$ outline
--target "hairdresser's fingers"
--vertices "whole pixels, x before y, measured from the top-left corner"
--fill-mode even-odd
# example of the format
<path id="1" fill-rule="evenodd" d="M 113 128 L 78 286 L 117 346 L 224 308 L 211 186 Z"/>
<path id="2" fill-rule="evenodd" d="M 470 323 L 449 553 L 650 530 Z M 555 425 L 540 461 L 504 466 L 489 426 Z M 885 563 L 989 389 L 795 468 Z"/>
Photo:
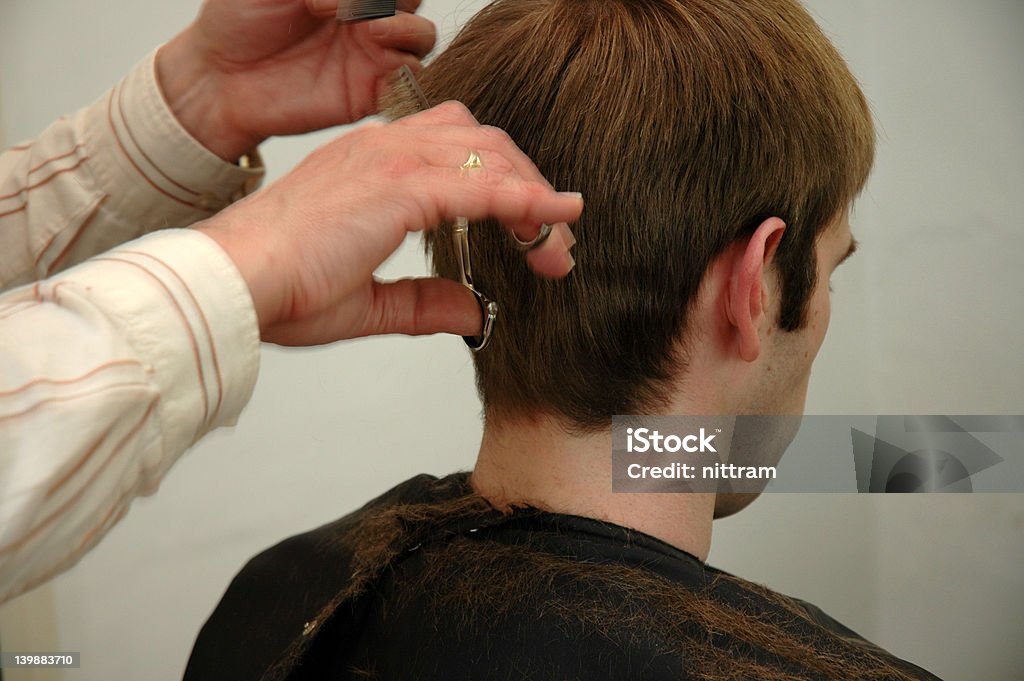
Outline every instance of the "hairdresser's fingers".
<path id="1" fill-rule="evenodd" d="M 487 184 L 502 184 L 514 187 L 517 180 L 525 186 L 540 185 L 552 191 L 551 186 L 532 162 L 503 130 L 487 126 L 468 128 L 455 126 L 446 128 L 439 127 L 437 137 L 444 140 L 445 144 L 439 151 L 442 167 L 449 168 L 456 164 L 460 165 L 460 181 L 465 182 L 479 181 Z M 567 251 L 570 244 L 575 242 L 564 223 L 558 233 L 549 237 L 543 248 L 538 247 L 529 262 L 538 274 L 553 277 L 564 276 L 574 263 Z M 530 242 L 538 236 L 542 222 L 556 225 L 556 220 L 537 220 L 535 216 L 527 214 L 521 219 L 509 214 L 495 216 L 521 241 Z M 467 171 L 462 167 L 468 157 L 467 148 L 472 149 L 480 158 L 482 167 Z M 557 222 L 575 221 L 577 214 L 569 218 L 559 218 Z M 501 180 L 494 175 L 505 175 L 509 179 Z"/>
<path id="2" fill-rule="evenodd" d="M 466 161 L 470 150 L 478 154 L 481 159 L 483 168 L 498 173 L 513 173 L 525 180 L 541 183 L 551 187 L 550 183 L 531 160 L 505 131 L 497 127 L 487 126 L 470 127 L 466 126 L 439 126 L 430 132 L 435 139 L 443 139 L 445 152 L 437 154 L 442 166 L 463 165 Z M 521 241 L 530 241 L 537 235 L 539 224 L 513 224 L 509 226 Z"/>
<path id="3" fill-rule="evenodd" d="M 394 16 L 369 22 L 366 26 L 371 39 L 383 47 L 410 53 L 422 59 L 432 50 L 436 42 L 436 29 L 432 21 L 414 14 L 400 13 Z"/>
<path id="4" fill-rule="evenodd" d="M 513 171 L 524 179 L 551 185 L 532 161 L 505 131 L 497 127 L 476 125 L 474 119 L 461 119 L 468 122 L 461 124 L 433 124 L 418 127 L 415 134 L 421 140 L 432 140 L 430 144 L 421 146 L 423 159 L 440 167 L 462 166 L 471 150 L 481 156 L 484 168 L 501 172 Z M 452 115 L 460 116 L 462 112 L 455 110 Z"/>
<path id="5" fill-rule="evenodd" d="M 481 126 L 480 133 L 486 135 L 500 151 L 504 154 L 506 159 L 524 179 L 550 184 L 533 162 L 519 147 L 507 132 L 499 128 L 491 126 Z"/>
<path id="6" fill-rule="evenodd" d="M 346 2 L 350 0 L 305 0 L 307 9 L 312 15 L 323 18 L 336 16 L 339 2 Z"/>
<path id="7" fill-rule="evenodd" d="M 398 0 L 396 7 L 399 11 L 403 11 L 412 13 L 416 12 L 422 3 L 421 0 Z"/>
<path id="8" fill-rule="evenodd" d="M 524 181 L 503 154 L 489 151 L 474 152 L 481 158 L 482 168 L 468 170 L 460 166 L 459 183 L 469 183 L 472 190 L 478 190 L 481 183 L 484 187 L 497 186 L 496 191 L 520 191 L 527 187 L 543 196 L 554 194 L 554 190 L 542 177 L 537 181 Z M 562 277 L 572 269 L 574 262 L 569 250 L 576 242 L 568 225 L 564 222 L 545 221 L 553 225 L 552 232 L 543 243 L 529 252 L 527 260 L 532 269 L 539 275 L 550 278 Z M 541 222 L 531 218 L 519 219 L 513 214 L 506 212 L 495 215 L 519 241 L 530 242 L 538 237 L 542 228 Z M 435 153 L 450 153 L 449 149 L 434 146 L 422 152 L 428 156 Z M 568 194 L 569 199 L 580 203 L 581 197 L 577 194 Z M 525 198 L 522 208 L 528 209 L 529 198 Z M 579 217 L 579 211 L 574 209 L 572 221 Z M 456 215 L 473 218 L 468 211 Z M 443 166 L 447 171 L 455 163 L 449 163 Z M 476 177 L 482 173 L 486 177 Z M 467 153 L 463 150 L 454 153 Z M 513 247 L 510 239 L 509 248 Z"/>
<path id="9" fill-rule="evenodd" d="M 443 140 L 443 144 L 439 143 L 420 147 L 421 157 L 442 167 L 464 166 L 471 151 L 479 157 L 482 168 L 494 173 L 513 174 L 524 180 L 540 183 L 550 187 L 550 183 L 526 154 L 520 149 L 506 132 L 498 128 L 489 126 L 431 126 L 417 131 L 428 139 Z M 528 242 L 536 238 L 541 228 L 540 224 L 532 222 L 505 224 L 520 241 Z M 480 169 L 469 171 L 475 174 Z"/>
<path id="10" fill-rule="evenodd" d="M 436 128 L 417 131 L 422 140 L 414 145 L 410 145 L 409 150 L 417 155 L 426 166 L 447 169 L 456 168 L 465 173 L 474 173 L 485 169 L 492 173 L 518 176 L 518 171 L 502 152 L 481 146 L 481 138 L 475 137 L 468 130 L 463 143 L 452 143 L 448 140 L 442 143 L 436 143 L 431 140 L 434 136 L 444 134 L 436 131 L 447 131 L 451 128 Z M 467 167 L 471 154 L 475 155 L 478 166 Z"/>
<path id="11" fill-rule="evenodd" d="M 476 220 L 492 217 L 506 225 L 573 223 L 580 217 L 583 209 L 583 198 L 578 194 L 563 194 L 555 191 L 546 183 L 524 180 L 515 175 L 491 172 L 485 168 L 468 173 L 456 168 L 435 169 L 431 183 L 422 190 L 429 192 L 434 206 L 439 213 L 426 215 L 438 221 L 460 217 Z"/>
<path id="12" fill-rule="evenodd" d="M 575 267 L 575 261 L 571 254 L 571 248 L 575 245 L 576 241 L 569 226 L 563 222 L 554 226 L 551 234 L 543 244 L 527 253 L 527 261 L 532 270 L 539 275 L 550 278 L 559 278 L 564 276 Z"/>
<path id="13" fill-rule="evenodd" d="M 366 325 L 360 335 L 372 335 L 394 333 L 410 335 L 423 335 L 441 333 L 450 333 L 466 336 L 478 335 L 481 331 L 483 320 L 481 310 L 476 298 L 465 286 L 451 280 L 436 278 L 420 278 L 386 283 L 375 281 L 373 301 L 366 319 Z"/>
<path id="14" fill-rule="evenodd" d="M 525 180 L 540 183 L 552 188 L 550 182 L 504 130 L 489 126 L 482 126 L 478 134 L 485 135 L 499 155 L 496 170 L 500 172 L 510 170 Z M 537 273 L 548 276 L 562 276 L 571 269 L 573 262 L 562 250 L 548 249 L 542 257 L 530 259 L 530 263 Z M 506 227 L 510 229 L 517 239 L 524 242 L 530 242 L 538 236 L 542 226 L 535 223 L 506 223 Z M 554 246 L 558 246 L 560 240 L 554 239 Z M 568 232 L 568 226 L 563 223 L 562 228 Z M 561 240 L 568 243 L 569 237 Z M 555 236 L 553 233 L 548 241 Z"/>
<path id="15" fill-rule="evenodd" d="M 486 126 L 482 126 L 476 129 L 456 127 L 445 129 L 443 136 L 446 144 L 438 150 L 437 157 L 441 158 L 443 166 L 463 165 L 469 157 L 468 152 L 469 148 L 480 157 L 482 168 L 495 173 L 511 174 L 525 180 L 539 183 L 551 188 L 550 183 L 530 159 L 502 129 Z M 519 241 L 528 242 L 536 238 L 541 228 L 540 223 L 530 222 L 505 223 Z M 425 154 L 430 154 L 434 150 L 425 150 Z"/>
<path id="16" fill-rule="evenodd" d="M 439 333 L 450 333 L 469 336 L 479 334 L 482 328 L 482 315 L 476 299 L 467 288 L 453 281 L 436 278 L 408 279 L 387 283 L 374 280 L 364 288 L 334 305 L 307 318 L 264 329 L 262 333 L 263 340 L 282 345 L 305 345 L 329 343 L 341 339 L 387 334 L 425 335 Z"/>

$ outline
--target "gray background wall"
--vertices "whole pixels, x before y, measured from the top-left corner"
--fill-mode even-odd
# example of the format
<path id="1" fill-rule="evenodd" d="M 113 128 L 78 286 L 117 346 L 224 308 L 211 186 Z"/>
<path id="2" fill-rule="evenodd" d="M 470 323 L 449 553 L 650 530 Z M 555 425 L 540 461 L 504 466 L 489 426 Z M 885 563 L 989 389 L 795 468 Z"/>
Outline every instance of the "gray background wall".
<path id="1" fill-rule="evenodd" d="M 1024 162 L 1024 5 L 1020 0 L 812 0 L 808 5 L 844 51 L 874 106 L 882 135 L 877 170 L 852 220 L 863 251 L 835 277 L 833 326 L 815 368 L 808 408 L 811 413 L 1024 413 L 1024 369 L 1021 362 Z M 71 572 L 0 609 L 0 632 L 6 649 L 82 651 L 83 667 L 75 671 L 8 674 L 13 681 L 179 678 L 195 635 L 233 574 L 253 554 L 282 538 L 334 519 L 391 485 L 421 471 L 441 474 L 472 466 L 480 430 L 471 364 L 458 338 L 386 338 L 300 352 L 266 347 L 257 392 L 236 430 L 216 433 L 183 459 L 153 498 L 138 500 L 126 520 Z M 1024 495 L 976 495 L 885 498 L 847 495 L 770 495 L 737 517 L 716 524 L 711 563 L 818 604 L 860 633 L 949 680 L 1024 679 Z M 5 0 L 0 5 L 0 141 L 10 144 L 32 136 L 51 119 L 96 98 L 138 59 L 189 22 L 199 1 L 64 0 L 59 3 Z M 279 175 L 336 131 L 266 143 L 264 153 L 272 177 Z M 483 3 L 463 0 L 426 0 L 423 13 L 437 22 L 445 39 Z M 425 272 L 423 257 L 412 241 L 382 271 L 386 277 Z"/>

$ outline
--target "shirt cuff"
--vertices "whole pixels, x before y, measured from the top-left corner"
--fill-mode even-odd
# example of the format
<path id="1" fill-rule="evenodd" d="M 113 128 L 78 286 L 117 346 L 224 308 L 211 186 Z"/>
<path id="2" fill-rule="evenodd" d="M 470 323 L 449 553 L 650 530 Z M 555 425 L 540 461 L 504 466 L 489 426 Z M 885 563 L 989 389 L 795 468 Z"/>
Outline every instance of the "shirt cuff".
<path id="1" fill-rule="evenodd" d="M 224 161 L 191 136 L 174 117 L 158 85 L 156 73 L 156 50 L 134 67 L 121 82 L 88 109 L 80 124 L 93 167 L 104 192 L 110 196 L 108 208 L 117 211 L 130 220 L 135 215 L 141 222 L 159 214 L 162 224 L 151 226 L 184 226 L 220 210 L 258 188 L 265 173 L 257 157 L 256 167 L 244 168 Z"/>
<path id="2" fill-rule="evenodd" d="M 231 259 L 213 240 L 196 230 L 170 229 L 135 240 L 75 267 L 52 281 L 65 281 L 82 293 L 113 322 L 151 375 L 160 393 L 158 411 L 166 461 L 162 468 L 169 466 L 179 454 L 214 427 L 234 424 L 253 392 L 259 368 L 260 352 L 258 323 L 249 290 Z"/>

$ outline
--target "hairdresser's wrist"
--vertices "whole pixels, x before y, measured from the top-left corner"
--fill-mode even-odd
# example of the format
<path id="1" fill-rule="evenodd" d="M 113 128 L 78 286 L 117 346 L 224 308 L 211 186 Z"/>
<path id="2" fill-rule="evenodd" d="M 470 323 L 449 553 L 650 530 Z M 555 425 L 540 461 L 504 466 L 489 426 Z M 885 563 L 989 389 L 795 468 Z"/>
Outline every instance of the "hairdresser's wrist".
<path id="1" fill-rule="evenodd" d="M 218 80 L 218 72 L 203 60 L 202 49 L 196 48 L 191 29 L 187 29 L 157 51 L 156 72 L 161 91 L 171 112 L 186 131 L 205 147 L 225 161 L 233 163 L 260 144 L 263 140 L 245 131 L 232 117 L 230 108 L 224 100 L 225 93 Z"/>
<path id="2" fill-rule="evenodd" d="M 287 269 L 278 261 L 280 254 L 266 240 L 259 235 L 257 227 L 242 231 L 221 213 L 195 226 L 214 241 L 231 259 L 249 290 L 261 333 L 277 324 L 281 319 L 284 297 L 284 284 L 282 272 Z"/>

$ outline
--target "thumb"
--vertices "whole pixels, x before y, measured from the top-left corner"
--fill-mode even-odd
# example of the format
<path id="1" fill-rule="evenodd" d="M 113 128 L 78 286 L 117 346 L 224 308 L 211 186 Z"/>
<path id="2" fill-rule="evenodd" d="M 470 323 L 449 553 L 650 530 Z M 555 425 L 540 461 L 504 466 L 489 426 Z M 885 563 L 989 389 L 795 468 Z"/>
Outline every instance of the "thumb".
<path id="1" fill-rule="evenodd" d="M 438 278 L 406 279 L 388 283 L 375 281 L 373 285 L 373 299 L 370 310 L 367 315 L 368 325 L 364 335 L 390 334 L 422 335 L 448 333 L 464 336 L 472 336 L 481 333 L 483 321 L 482 312 L 475 296 L 464 286 L 454 281 Z"/>

